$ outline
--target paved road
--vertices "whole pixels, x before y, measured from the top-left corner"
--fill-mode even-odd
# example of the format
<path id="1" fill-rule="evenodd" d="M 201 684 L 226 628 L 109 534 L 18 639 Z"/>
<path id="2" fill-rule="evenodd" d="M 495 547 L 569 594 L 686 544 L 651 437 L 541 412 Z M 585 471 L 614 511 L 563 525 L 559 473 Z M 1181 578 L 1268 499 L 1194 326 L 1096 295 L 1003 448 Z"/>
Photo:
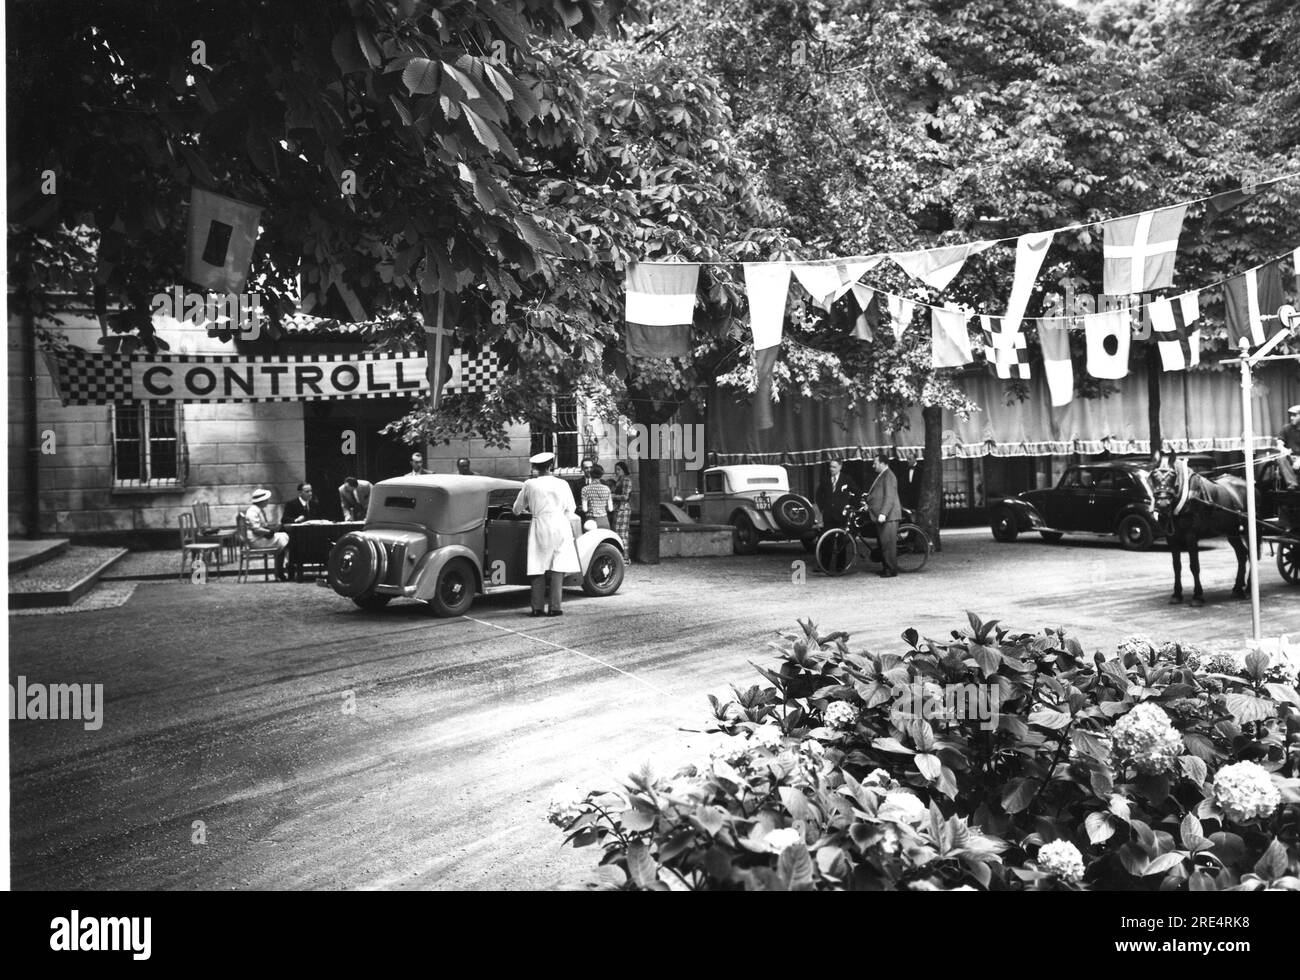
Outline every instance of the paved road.
<path id="1" fill-rule="evenodd" d="M 683 761 L 699 749 L 706 713 L 705 693 L 756 678 L 746 661 L 764 659 L 764 643 L 801 616 L 854 633 L 855 644 L 889 649 L 908 625 L 937 637 L 964 623 L 966 607 L 1018 627 L 1066 626 L 1094 649 L 1135 631 L 1227 647 L 1249 633 L 1249 606 L 1227 596 L 1235 564 L 1222 541 L 1202 556 L 1210 605 L 1171 608 L 1168 554 L 1127 554 L 1108 542 L 994 544 L 985 533 L 951 537 L 923 574 L 888 580 L 862 575 L 792 582 L 791 563 L 804 557 L 795 545 L 748 558 L 686 560 L 631 568 L 623 592 L 606 600 L 573 596 L 562 619 L 529 620 L 525 596 L 501 596 L 478 603 L 468 619 L 434 621 L 412 604 L 366 615 L 328 590 L 305 585 L 143 584 L 122 608 L 65 616 L 10 618 L 10 681 L 104 683 L 106 720 L 98 733 L 73 722 L 11 722 L 13 881 L 15 888 L 548 888 L 568 880 L 595 859 L 591 852 L 564 849 L 543 814 L 556 782 L 603 783 L 649 757 Z M 1300 630 L 1300 594 L 1266 565 L 1261 592 L 1270 631 Z M 204 822 L 206 844 L 192 844 L 195 821 Z"/>

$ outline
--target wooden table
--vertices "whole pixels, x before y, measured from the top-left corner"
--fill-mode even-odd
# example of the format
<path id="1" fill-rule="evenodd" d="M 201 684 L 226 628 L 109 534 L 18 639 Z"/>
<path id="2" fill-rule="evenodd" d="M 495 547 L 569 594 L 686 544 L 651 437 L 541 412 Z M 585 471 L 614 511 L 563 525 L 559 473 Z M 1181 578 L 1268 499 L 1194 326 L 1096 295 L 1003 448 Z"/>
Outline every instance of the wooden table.
<path id="1" fill-rule="evenodd" d="M 347 533 L 364 529 L 364 522 L 338 522 L 318 521 L 283 525 L 282 529 L 289 535 L 286 563 L 289 574 L 298 581 L 304 581 L 304 571 L 310 567 L 314 571 L 324 571 L 329 554 L 334 544 Z"/>

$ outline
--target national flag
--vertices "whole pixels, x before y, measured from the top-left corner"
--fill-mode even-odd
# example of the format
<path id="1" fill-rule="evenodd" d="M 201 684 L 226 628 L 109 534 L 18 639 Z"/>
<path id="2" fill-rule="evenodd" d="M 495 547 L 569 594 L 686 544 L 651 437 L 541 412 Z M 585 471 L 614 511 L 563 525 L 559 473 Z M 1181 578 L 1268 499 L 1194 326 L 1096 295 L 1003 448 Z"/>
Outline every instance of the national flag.
<path id="1" fill-rule="evenodd" d="M 968 257 L 993 247 L 997 243 L 992 241 L 982 241 L 958 245 L 911 251 L 889 253 L 889 257 L 911 276 L 940 291 L 944 290 L 959 273 Z"/>
<path id="2" fill-rule="evenodd" d="M 1066 318 L 1043 318 L 1038 320 L 1038 334 L 1044 362 L 1044 368 L 1053 408 L 1070 404 L 1074 396 L 1074 380 Z"/>
<path id="3" fill-rule="evenodd" d="M 258 234 L 261 208 L 205 190 L 192 188 L 187 229 L 186 278 L 207 291 L 221 293 L 239 293 L 244 288 Z"/>
<path id="4" fill-rule="evenodd" d="M 628 356 L 665 359 L 675 357 L 689 357 L 691 350 L 690 336 L 693 321 L 700 265 L 692 263 L 629 263 L 625 273 L 626 317 L 628 329 L 626 347 Z"/>
<path id="5" fill-rule="evenodd" d="M 779 346 L 773 346 L 755 351 L 756 391 L 754 397 L 754 427 L 759 431 L 772 428 L 774 424 L 772 408 L 771 387 Z"/>
<path id="6" fill-rule="evenodd" d="M 750 326 L 755 350 L 759 351 L 781 344 L 791 271 L 790 265 L 783 263 L 756 263 L 744 265 L 744 275 L 749 305 Z"/>
<path id="7" fill-rule="evenodd" d="M 1188 205 L 1179 205 L 1104 222 L 1104 293 L 1112 295 L 1126 295 L 1171 286 L 1178 242 Z"/>
<path id="8" fill-rule="evenodd" d="M 893 331 L 896 342 L 900 340 L 903 334 L 912 321 L 917 304 L 915 301 L 893 294 L 886 294 L 886 306 L 891 318 Z"/>
<path id="9" fill-rule="evenodd" d="M 949 306 L 944 308 L 931 307 L 932 346 L 932 360 L 934 368 L 959 367 L 972 362 L 973 358 L 967 324 L 972 314 L 969 309 Z"/>
<path id="10" fill-rule="evenodd" d="M 1165 371 L 1185 370 L 1200 363 L 1201 330 L 1190 328 L 1200 318 L 1199 292 L 1194 291 L 1172 299 L 1157 299 L 1148 307 L 1151 325 Z"/>
<path id="11" fill-rule="evenodd" d="M 1247 338 L 1251 347 L 1262 345 L 1267 339 L 1267 332 L 1263 320 L 1263 316 L 1274 316 L 1284 301 L 1279 264 L 1270 263 L 1228 280 L 1225 286 L 1226 323 L 1232 348 L 1237 349 L 1242 338 Z"/>
<path id="12" fill-rule="evenodd" d="M 1022 235 L 1017 241 L 1016 262 L 1012 289 L 1003 323 L 1010 329 L 1019 329 L 1034 285 L 1047 252 L 1054 238 L 1054 231 Z"/>
<path id="13" fill-rule="evenodd" d="M 985 315 L 981 315 L 980 319 L 983 327 L 986 347 L 986 358 L 994 364 L 998 378 L 1007 379 L 1013 378 L 1029 379 L 1031 375 L 1026 336 L 1022 330 L 1004 330 L 1003 318 Z"/>
<path id="14" fill-rule="evenodd" d="M 1131 310 L 1126 307 L 1083 316 L 1087 345 L 1086 371 L 1094 378 L 1115 380 L 1125 377 L 1128 372 L 1128 361 L 1131 342 Z"/>

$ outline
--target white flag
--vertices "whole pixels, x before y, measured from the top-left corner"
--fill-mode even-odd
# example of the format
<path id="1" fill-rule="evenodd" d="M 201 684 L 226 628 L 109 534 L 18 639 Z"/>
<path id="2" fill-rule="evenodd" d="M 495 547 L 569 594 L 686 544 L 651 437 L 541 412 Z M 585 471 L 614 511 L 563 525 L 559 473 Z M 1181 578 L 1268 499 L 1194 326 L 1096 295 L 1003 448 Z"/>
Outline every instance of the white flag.
<path id="1" fill-rule="evenodd" d="M 942 309 L 931 307 L 932 343 L 932 353 L 933 367 L 960 367 L 973 361 L 967 324 L 972 314 L 969 309 L 948 306 Z"/>
<path id="2" fill-rule="evenodd" d="M 901 340 L 902 335 L 911 323 L 917 305 L 915 301 L 891 294 L 886 294 L 887 306 L 891 319 L 893 332 L 896 341 Z"/>
<path id="3" fill-rule="evenodd" d="M 1128 362 L 1131 338 L 1131 311 L 1127 307 L 1083 316 L 1087 346 L 1086 370 L 1090 376 L 1101 379 L 1117 380 L 1128 375 Z"/>
<path id="4" fill-rule="evenodd" d="M 1048 232 L 1027 234 L 1018 238 L 1014 279 L 1011 294 L 1003 321 L 1005 330 L 1019 330 L 1029 298 L 1047 252 L 1054 238 L 1054 232 Z"/>
<path id="5" fill-rule="evenodd" d="M 745 264 L 744 271 L 748 298 L 751 330 L 756 351 L 780 345 L 783 333 L 783 327 L 790 276 L 790 265 L 783 263 Z"/>
<path id="6" fill-rule="evenodd" d="M 821 265 L 793 265 L 792 270 L 795 277 L 811 296 L 814 304 L 824 310 L 829 311 L 837 292 L 842 284 L 839 272 L 835 265 L 819 264 Z"/>

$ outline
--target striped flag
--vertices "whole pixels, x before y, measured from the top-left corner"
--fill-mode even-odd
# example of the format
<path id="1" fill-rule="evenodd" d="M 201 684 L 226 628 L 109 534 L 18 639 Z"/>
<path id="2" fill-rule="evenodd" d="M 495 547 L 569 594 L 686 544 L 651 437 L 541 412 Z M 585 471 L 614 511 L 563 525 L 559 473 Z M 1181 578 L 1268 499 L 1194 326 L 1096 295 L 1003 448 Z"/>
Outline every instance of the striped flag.
<path id="1" fill-rule="evenodd" d="M 1031 377 L 1031 372 L 1026 336 L 1022 330 L 1005 330 L 1002 317 L 981 315 L 980 319 L 984 332 L 986 348 L 986 358 L 994 364 L 998 378 L 1006 379 L 1015 378 L 1027 379 Z"/>
<path id="2" fill-rule="evenodd" d="M 629 356 L 664 359 L 690 356 L 690 339 L 700 265 L 691 263 L 630 263 L 625 274 L 627 337 L 627 352 Z"/>
<path id="3" fill-rule="evenodd" d="M 1230 279 L 1225 285 L 1226 322 L 1231 346 L 1236 350 L 1241 339 L 1246 337 L 1251 347 L 1262 345 L 1268 337 L 1262 317 L 1275 314 L 1284 301 L 1279 264 L 1271 263 Z"/>
<path id="4" fill-rule="evenodd" d="M 1171 286 L 1178 242 L 1187 208 L 1186 204 L 1104 222 L 1104 293 L 1112 295 L 1126 295 Z"/>
<path id="5" fill-rule="evenodd" d="M 1128 363 L 1132 332 L 1130 324 L 1132 312 L 1128 307 L 1083 316 L 1087 345 L 1087 371 L 1093 378 L 1116 380 L 1128 375 Z"/>
<path id="6" fill-rule="evenodd" d="M 941 308 L 931 307 L 932 349 L 932 360 L 934 368 L 951 367 L 960 367 L 973 361 L 967 324 L 971 314 L 970 309 L 949 307 Z"/>
<path id="7" fill-rule="evenodd" d="M 1200 363 L 1201 331 L 1189 329 L 1200 318 L 1199 293 L 1194 291 L 1172 299 L 1158 299 L 1150 305 L 1149 312 L 1151 324 L 1165 371 L 1185 370 Z"/>
<path id="8" fill-rule="evenodd" d="M 1074 380 L 1066 318 L 1044 318 L 1038 320 L 1039 338 L 1044 360 L 1044 367 L 1050 394 L 1051 402 L 1054 407 L 1060 407 L 1070 403 L 1074 396 Z"/>

